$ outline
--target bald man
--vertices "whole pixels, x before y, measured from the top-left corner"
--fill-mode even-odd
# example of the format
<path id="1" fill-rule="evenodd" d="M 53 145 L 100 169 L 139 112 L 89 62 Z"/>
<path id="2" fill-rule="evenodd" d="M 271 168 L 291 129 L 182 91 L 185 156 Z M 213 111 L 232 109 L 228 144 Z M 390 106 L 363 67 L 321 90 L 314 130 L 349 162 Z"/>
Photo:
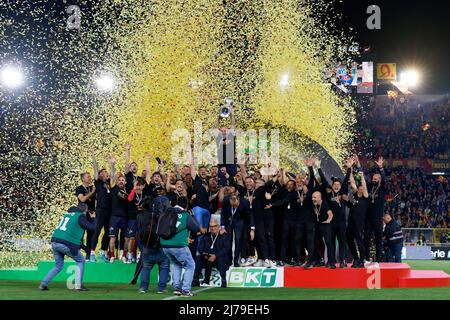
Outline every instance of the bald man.
<path id="1" fill-rule="evenodd" d="M 375 163 L 377 166 L 378 172 L 373 174 L 371 182 L 368 183 L 369 201 L 369 205 L 365 223 L 365 233 L 364 237 L 365 245 L 365 258 L 368 262 L 370 259 L 370 244 L 372 238 L 374 238 L 376 253 L 376 259 L 375 257 L 376 264 L 382 261 L 383 253 L 383 219 L 385 200 L 386 189 L 385 182 L 385 173 L 383 169 L 384 160 L 383 157 L 379 157 Z"/>
<path id="2" fill-rule="evenodd" d="M 320 191 L 315 191 L 312 195 L 312 199 L 314 212 L 316 216 L 316 229 L 319 233 L 318 236 L 324 240 L 326 246 L 327 252 L 327 256 L 328 260 L 326 266 L 331 269 L 336 269 L 334 247 L 332 241 L 332 237 L 331 222 L 333 218 L 333 214 L 328 205 L 327 202 L 322 199 L 322 195 Z M 317 263 L 319 259 L 317 252 L 316 251 L 315 258 Z"/>

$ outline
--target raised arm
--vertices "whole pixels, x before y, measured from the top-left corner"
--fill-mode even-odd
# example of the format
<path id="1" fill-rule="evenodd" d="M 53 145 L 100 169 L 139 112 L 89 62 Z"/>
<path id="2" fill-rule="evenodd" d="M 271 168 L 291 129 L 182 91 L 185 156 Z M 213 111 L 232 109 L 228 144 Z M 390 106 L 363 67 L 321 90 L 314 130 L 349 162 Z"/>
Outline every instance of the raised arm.
<path id="1" fill-rule="evenodd" d="M 151 156 L 152 155 L 148 154 L 146 156 L 146 180 L 147 184 L 150 184 L 151 180 L 151 176 L 150 163 Z"/>
<path id="2" fill-rule="evenodd" d="M 307 166 L 309 174 L 309 179 L 307 187 L 308 189 L 308 193 L 311 193 L 312 195 L 312 191 L 314 187 L 314 183 L 315 179 L 313 167 L 313 161 L 312 159 L 308 159 L 305 161 L 305 165 Z"/>
<path id="3" fill-rule="evenodd" d="M 235 116 L 234 115 L 233 109 L 231 106 L 230 110 L 231 126 L 231 130 L 233 130 L 233 132 L 236 128 Z"/>
<path id="4" fill-rule="evenodd" d="M 131 147 L 130 143 L 127 143 L 125 147 L 125 174 L 129 173 L 130 171 L 130 151 Z"/>
<path id="5" fill-rule="evenodd" d="M 198 165 L 196 163 L 196 159 L 198 158 L 194 157 L 191 163 L 190 167 L 191 171 L 191 175 L 192 179 L 196 180 L 195 179 L 196 175 L 196 167 L 194 166 Z"/>
<path id="6" fill-rule="evenodd" d="M 215 122 L 213 126 L 213 129 L 218 130 L 219 130 L 219 126 L 220 116 L 219 114 L 218 117 L 217 117 Z"/>
<path id="7" fill-rule="evenodd" d="M 92 164 L 94 172 L 94 180 L 98 180 L 99 170 L 99 169 L 95 154 L 95 151 L 92 151 Z"/>
<path id="8" fill-rule="evenodd" d="M 383 167 L 384 161 L 383 157 L 380 156 L 376 162 L 375 160 L 375 162 L 378 167 L 379 172 L 381 176 L 381 180 L 380 184 L 383 189 L 385 187 L 385 183 L 386 179 L 385 174 Z"/>
<path id="9" fill-rule="evenodd" d="M 180 169 L 178 164 L 176 163 L 175 162 L 174 167 L 176 178 L 177 180 L 181 180 L 182 178 L 180 173 Z"/>
<path id="10" fill-rule="evenodd" d="M 347 194 L 348 192 L 348 184 L 350 177 L 350 176 L 354 162 L 352 158 L 350 158 L 346 161 L 345 165 L 346 169 L 347 167 L 346 174 L 342 183 L 342 194 Z"/>
<path id="11" fill-rule="evenodd" d="M 351 170 L 350 177 L 350 184 L 353 192 L 357 192 L 357 188 L 353 173 Z"/>
<path id="12" fill-rule="evenodd" d="M 367 185 L 365 179 L 364 174 L 361 170 L 359 173 L 359 174 L 361 178 L 361 185 L 363 188 L 363 196 L 366 198 L 370 197 L 369 196 L 367 188 Z"/>
<path id="13" fill-rule="evenodd" d="M 114 156 L 112 154 L 107 160 L 109 164 L 110 168 L 110 184 L 112 188 L 116 183 L 116 179 L 115 164 L 116 160 Z"/>
<path id="14" fill-rule="evenodd" d="M 163 181 L 164 183 L 167 177 L 166 173 L 165 172 L 165 160 L 163 160 L 160 166 L 160 172 L 159 170 L 162 179 Z"/>
<path id="15" fill-rule="evenodd" d="M 317 157 L 314 161 L 314 163 L 318 171 L 320 178 L 321 178 L 322 186 L 325 190 L 327 189 L 331 189 L 331 186 L 329 182 L 326 178 L 321 168 L 321 160 L 318 158 Z"/>

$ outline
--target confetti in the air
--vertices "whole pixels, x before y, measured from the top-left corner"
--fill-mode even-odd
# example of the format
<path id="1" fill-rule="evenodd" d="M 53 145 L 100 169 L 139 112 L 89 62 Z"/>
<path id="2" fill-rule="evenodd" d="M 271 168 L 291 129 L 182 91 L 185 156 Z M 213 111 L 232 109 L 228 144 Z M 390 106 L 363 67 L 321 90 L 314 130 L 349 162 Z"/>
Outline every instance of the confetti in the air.
<path id="1" fill-rule="evenodd" d="M 0 3 L 0 63 L 16 66 L 23 72 L 23 84 L 15 90 L 0 89 L 0 265 L 29 265 L 50 253 L 39 241 L 35 253 L 15 254 L 21 247 L 18 238 L 48 240 L 62 212 L 75 202 L 74 190 L 79 181 L 79 173 L 91 170 L 91 152 L 95 150 L 100 166 L 106 166 L 106 155 L 117 155 L 118 169 L 123 170 L 125 143 L 132 143 L 132 158 L 143 169 L 146 154 L 170 160 L 172 131 L 181 127 L 193 132 L 193 121 L 202 121 L 204 128 L 211 127 L 215 121 L 219 107 L 225 99 L 233 99 L 239 128 L 280 128 L 282 144 L 281 152 L 286 166 L 313 140 L 324 148 L 339 164 L 347 153 L 352 136 L 354 113 L 349 99 L 333 92 L 325 76 L 325 70 L 335 62 L 348 59 L 337 47 L 351 43 L 346 30 L 335 30 L 332 18 L 323 18 L 331 6 L 322 1 L 266 0 L 167 0 L 161 1 L 129 0 L 74 1 L 25 0 L 13 3 L 6 1 Z M 79 6 L 81 13 L 78 29 L 66 9 L 71 5 Z"/>

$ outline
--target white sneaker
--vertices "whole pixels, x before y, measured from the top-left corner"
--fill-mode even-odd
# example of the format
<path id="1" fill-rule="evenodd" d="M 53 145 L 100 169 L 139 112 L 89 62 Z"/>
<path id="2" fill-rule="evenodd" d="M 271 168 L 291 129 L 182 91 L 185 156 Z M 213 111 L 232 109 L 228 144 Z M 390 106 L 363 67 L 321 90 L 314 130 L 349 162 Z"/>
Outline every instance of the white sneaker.
<path id="1" fill-rule="evenodd" d="M 272 267 L 271 266 L 271 264 L 269 260 L 267 259 L 266 258 L 263 262 L 263 267 L 268 268 Z"/>
<path id="2" fill-rule="evenodd" d="M 270 260 L 269 261 L 270 267 L 275 268 L 277 267 L 276 261 Z"/>
<path id="3" fill-rule="evenodd" d="M 133 256 L 132 255 L 129 251 L 127 254 L 127 263 L 130 264 L 132 263 Z"/>
<path id="4" fill-rule="evenodd" d="M 379 270 L 380 267 L 378 262 L 375 262 L 373 266 L 374 268 L 378 268 Z"/>
<path id="5" fill-rule="evenodd" d="M 115 257 L 111 257 L 110 259 L 110 263 L 114 263 L 115 259 Z"/>
<path id="6" fill-rule="evenodd" d="M 252 265 L 255 267 L 261 267 L 265 264 L 264 263 L 262 259 L 258 259 L 260 260 L 256 260 L 258 261 Z"/>
<path id="7" fill-rule="evenodd" d="M 371 263 L 370 261 L 366 261 L 365 259 L 364 263 L 364 267 L 366 268 L 370 267 Z"/>
<path id="8" fill-rule="evenodd" d="M 246 259 L 245 258 L 241 258 L 240 262 L 240 266 L 242 267 L 245 266 L 246 262 Z"/>
<path id="9" fill-rule="evenodd" d="M 248 257 L 245 263 L 244 262 L 244 266 L 246 266 L 246 267 L 254 265 L 257 261 L 254 257 Z"/>
<path id="10" fill-rule="evenodd" d="M 121 259 L 122 263 L 126 264 L 127 262 L 127 258 L 124 256 L 123 255 Z"/>

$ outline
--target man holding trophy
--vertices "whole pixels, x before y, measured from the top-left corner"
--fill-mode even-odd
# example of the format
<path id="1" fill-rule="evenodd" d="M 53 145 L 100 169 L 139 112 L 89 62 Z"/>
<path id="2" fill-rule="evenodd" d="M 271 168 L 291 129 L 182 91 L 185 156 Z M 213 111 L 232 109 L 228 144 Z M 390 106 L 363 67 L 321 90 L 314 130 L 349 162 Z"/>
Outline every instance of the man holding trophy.
<path id="1" fill-rule="evenodd" d="M 218 176 L 220 185 L 226 186 L 228 179 L 225 177 L 227 172 L 233 179 L 237 172 L 235 149 L 235 137 L 236 133 L 235 120 L 234 114 L 232 109 L 233 105 L 233 101 L 230 99 L 226 99 L 225 104 L 220 107 L 219 111 L 219 115 L 214 127 L 217 132 L 216 141 L 217 145 L 219 173 Z M 220 119 L 230 117 L 231 123 L 231 127 L 230 129 L 225 126 L 221 126 L 219 130 L 219 123 Z"/>

